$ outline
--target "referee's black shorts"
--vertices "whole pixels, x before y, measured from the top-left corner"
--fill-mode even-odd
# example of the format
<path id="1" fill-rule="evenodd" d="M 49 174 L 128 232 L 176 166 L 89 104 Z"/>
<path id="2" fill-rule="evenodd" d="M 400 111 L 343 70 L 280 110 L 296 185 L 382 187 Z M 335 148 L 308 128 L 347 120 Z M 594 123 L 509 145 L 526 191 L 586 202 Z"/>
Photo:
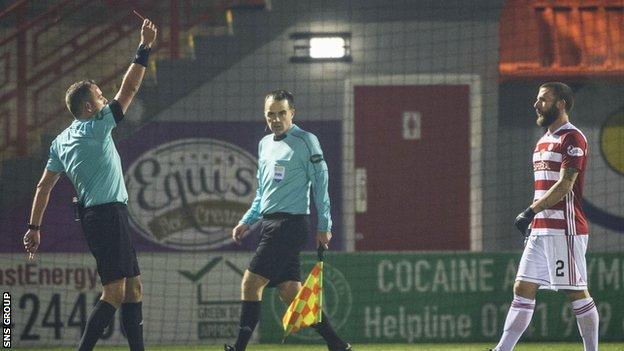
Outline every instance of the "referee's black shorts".
<path id="1" fill-rule="evenodd" d="M 115 202 L 83 208 L 81 212 L 81 220 L 82 228 L 91 252 L 96 259 L 97 269 L 102 285 L 124 278 L 134 277 L 140 275 L 136 253 L 130 235 L 128 207 L 122 203 Z"/>
<path id="2" fill-rule="evenodd" d="M 267 287 L 275 287 L 281 283 L 288 281 L 301 281 L 300 269 L 301 265 L 299 256 L 306 243 L 310 227 L 309 215 L 296 215 L 284 213 L 276 213 L 263 216 L 261 227 L 261 237 L 260 242 L 254 256 L 251 261 L 248 270 L 270 280 Z"/>

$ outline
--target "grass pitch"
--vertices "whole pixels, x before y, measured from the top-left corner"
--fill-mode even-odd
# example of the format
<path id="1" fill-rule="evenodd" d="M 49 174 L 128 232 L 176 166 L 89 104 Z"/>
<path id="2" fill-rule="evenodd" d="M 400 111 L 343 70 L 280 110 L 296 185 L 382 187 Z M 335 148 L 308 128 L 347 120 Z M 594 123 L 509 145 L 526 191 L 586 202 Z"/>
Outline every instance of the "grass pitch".
<path id="1" fill-rule="evenodd" d="M 353 344 L 354 351 L 483 351 L 495 346 L 494 344 Z M 582 343 L 529 343 L 519 344 L 514 351 L 583 351 Z M 326 351 L 326 347 L 319 345 L 296 345 L 280 344 L 266 345 L 268 344 L 258 345 L 253 344 L 248 347 L 248 351 Z M 191 346 L 162 346 L 146 347 L 147 350 L 154 351 L 222 351 L 224 346 L 216 345 L 195 345 Z M 624 351 L 624 343 L 604 343 L 600 345 L 600 351 Z M 20 348 L 24 350 L 35 351 L 74 351 L 76 348 L 65 347 L 60 348 Z M 128 350 L 128 347 L 96 347 L 95 351 L 119 351 Z"/>

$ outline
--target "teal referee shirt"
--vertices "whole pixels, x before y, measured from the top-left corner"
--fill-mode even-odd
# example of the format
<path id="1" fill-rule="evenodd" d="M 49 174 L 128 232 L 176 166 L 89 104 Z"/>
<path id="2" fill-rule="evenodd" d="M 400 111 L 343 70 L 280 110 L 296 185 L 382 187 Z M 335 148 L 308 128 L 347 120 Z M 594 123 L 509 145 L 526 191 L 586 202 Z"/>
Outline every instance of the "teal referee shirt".
<path id="1" fill-rule="evenodd" d="M 105 203 L 118 202 L 127 204 L 128 196 L 124 181 L 120 158 L 111 135 L 111 131 L 123 118 L 122 106 L 114 100 L 106 105 L 95 115 L 88 119 L 76 120 L 55 138 L 50 147 L 49 158 L 46 168 L 55 173 L 65 172 L 77 191 L 79 200 L 87 207 Z"/>
<path id="2" fill-rule="evenodd" d="M 255 198 L 250 208 L 240 222 L 250 225 L 259 220 L 262 215 L 280 212 L 295 214 L 309 214 L 310 198 L 310 188 L 312 190 L 318 215 L 317 231 L 331 231 L 330 199 L 328 193 L 328 170 L 319 141 L 315 135 L 301 129 L 293 123 L 291 128 L 284 134 L 277 138 L 272 134 L 266 136 L 258 143 L 259 165 L 257 174 L 258 186 Z"/>

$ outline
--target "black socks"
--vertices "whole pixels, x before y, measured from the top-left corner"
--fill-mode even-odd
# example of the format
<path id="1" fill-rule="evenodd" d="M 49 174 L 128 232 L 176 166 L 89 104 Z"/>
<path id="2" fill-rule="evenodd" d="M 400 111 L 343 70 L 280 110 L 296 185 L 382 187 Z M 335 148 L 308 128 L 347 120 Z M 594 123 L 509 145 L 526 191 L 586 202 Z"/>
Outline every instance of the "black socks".
<path id="1" fill-rule="evenodd" d="M 234 347 L 236 351 L 244 351 L 260 318 L 260 313 L 261 301 L 242 301 L 242 305 L 240 325 L 239 333 Z"/>
<path id="2" fill-rule="evenodd" d="M 129 346 L 131 351 L 144 351 L 143 332 L 142 302 L 136 303 L 122 303 L 121 308 L 122 326 L 126 334 Z"/>
<path id="3" fill-rule="evenodd" d="M 322 316 L 322 321 L 312 326 L 318 334 L 322 336 L 331 350 L 338 349 L 344 349 L 347 345 L 337 334 L 331 325 L 327 316 L 323 311 Z"/>
<path id="4" fill-rule="evenodd" d="M 245 351 L 246 347 L 259 320 L 260 316 L 260 311 L 261 301 L 242 301 L 242 307 L 239 333 L 234 347 L 236 351 Z M 322 318 L 322 322 L 312 326 L 318 334 L 322 336 L 331 350 L 338 349 L 344 349 L 347 345 L 336 333 L 329 321 L 327 314 L 323 313 Z"/>
<path id="5" fill-rule="evenodd" d="M 96 304 L 89 317 L 82 337 L 79 346 L 79 351 L 91 351 L 100 337 L 101 337 L 104 330 L 110 323 L 117 308 L 103 300 L 99 300 Z"/>

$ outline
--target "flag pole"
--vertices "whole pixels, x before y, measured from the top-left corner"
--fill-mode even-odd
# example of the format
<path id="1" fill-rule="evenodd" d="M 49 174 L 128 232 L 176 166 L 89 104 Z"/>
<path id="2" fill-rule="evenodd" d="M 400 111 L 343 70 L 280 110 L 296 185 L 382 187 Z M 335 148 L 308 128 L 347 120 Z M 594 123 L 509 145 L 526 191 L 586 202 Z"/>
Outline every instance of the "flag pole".
<path id="1" fill-rule="evenodd" d="M 321 243 L 317 249 L 317 253 L 318 261 L 323 262 L 324 260 L 324 255 L 325 249 L 323 245 Z"/>
<path id="2" fill-rule="evenodd" d="M 317 256 L 321 270 L 321 272 L 319 282 L 320 293 L 319 296 L 319 307 L 320 309 L 318 319 L 318 323 L 322 323 L 322 318 L 323 296 L 323 265 L 325 248 L 323 244 L 320 244 L 317 249 Z"/>

